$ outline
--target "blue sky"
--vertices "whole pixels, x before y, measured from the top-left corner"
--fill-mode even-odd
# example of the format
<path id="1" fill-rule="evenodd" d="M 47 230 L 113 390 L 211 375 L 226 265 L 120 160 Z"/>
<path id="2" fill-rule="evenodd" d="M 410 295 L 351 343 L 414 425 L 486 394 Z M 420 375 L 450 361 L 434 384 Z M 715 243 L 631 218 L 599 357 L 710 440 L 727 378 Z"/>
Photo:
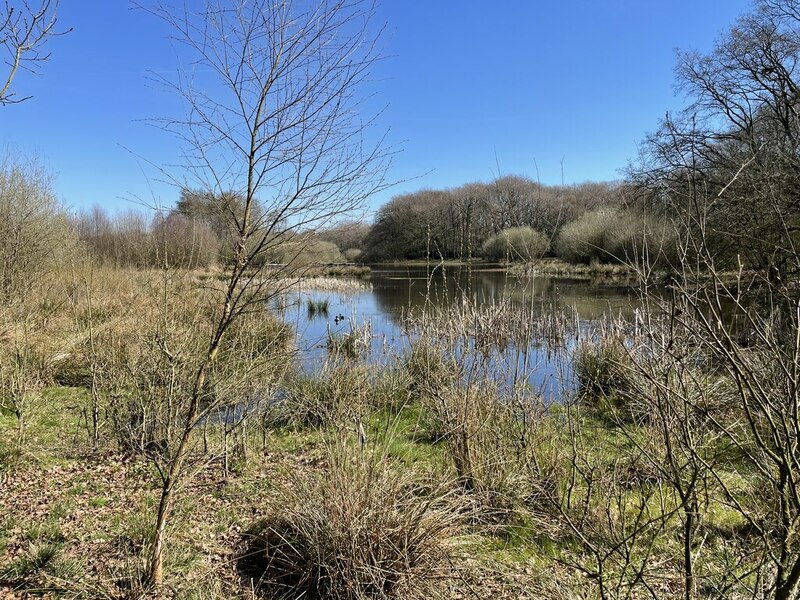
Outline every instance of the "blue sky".
<path id="1" fill-rule="evenodd" d="M 387 107 L 380 120 L 389 131 L 389 142 L 402 146 L 388 179 L 403 182 L 371 199 L 373 209 L 397 193 L 428 187 L 450 187 L 513 172 L 551 183 L 614 179 L 636 152 L 638 143 L 663 115 L 683 102 L 673 89 L 674 48 L 709 50 L 718 34 L 751 6 L 746 0 L 503 0 L 492 3 L 475 0 L 383 0 L 378 15 L 388 24 L 383 42 L 386 57 L 376 71 L 375 103 Z M 174 164 L 180 152 L 174 139 L 146 122 L 148 118 L 176 114 L 177 99 L 149 80 L 148 71 L 169 76 L 177 71 L 176 53 L 162 24 L 142 11 L 132 10 L 127 0 L 61 0 L 60 20 L 74 31 L 51 42 L 52 59 L 38 76 L 19 75 L 15 88 L 20 95 L 34 95 L 29 102 L 0 108 L 0 146 L 39 154 L 55 175 L 55 191 L 68 205 L 77 208 L 99 204 L 114 210 L 125 209 L 133 196 L 170 205 L 178 192 L 158 181 L 158 172 L 147 164 Z"/>

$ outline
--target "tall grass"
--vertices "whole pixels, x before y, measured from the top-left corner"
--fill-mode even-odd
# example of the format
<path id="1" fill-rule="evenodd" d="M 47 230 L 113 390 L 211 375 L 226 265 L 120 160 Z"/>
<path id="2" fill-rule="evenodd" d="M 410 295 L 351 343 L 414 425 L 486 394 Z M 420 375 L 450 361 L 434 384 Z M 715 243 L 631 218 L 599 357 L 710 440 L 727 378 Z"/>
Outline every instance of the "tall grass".
<path id="1" fill-rule="evenodd" d="M 363 417 L 368 407 L 371 389 L 371 377 L 370 370 L 363 366 L 350 362 L 327 361 L 318 372 L 312 375 L 297 375 L 287 380 L 281 399 L 271 410 L 273 421 L 278 424 L 285 424 L 301 427 L 321 428 Z"/>
<path id="2" fill-rule="evenodd" d="M 516 352 L 524 352 L 537 337 L 542 337 L 555 346 L 562 345 L 573 323 L 572 318 L 561 312 L 538 315 L 529 308 L 503 300 L 494 304 L 478 306 L 468 303 L 445 310 L 434 310 L 422 316 L 406 315 L 406 328 L 419 334 L 406 361 L 406 368 L 411 376 L 411 395 L 423 408 L 427 429 L 433 433 L 433 439 L 445 443 L 457 481 L 474 506 L 477 520 L 485 524 L 506 524 L 528 511 L 529 499 L 535 495 L 534 484 L 528 476 L 528 462 L 534 459 L 531 435 L 545 411 L 541 397 L 525 384 L 534 365 L 523 362 L 523 374 L 518 372 Z"/>
<path id="3" fill-rule="evenodd" d="M 316 299 L 309 297 L 306 300 L 306 306 L 308 318 L 313 320 L 316 316 L 327 317 L 328 315 L 330 302 L 328 298 L 320 299 Z"/>
<path id="4" fill-rule="evenodd" d="M 254 586 L 273 597 L 294 598 L 334 598 L 345 600 L 404 598 L 429 598 L 441 590 L 442 577 L 448 574 L 448 558 L 463 512 L 451 487 L 430 476 L 393 463 L 382 447 L 360 447 L 352 439 L 327 439 L 324 448 L 324 464 L 320 470 L 300 475 L 292 484 L 280 487 L 266 517 L 255 523 L 245 535 L 246 549 L 240 561 L 240 571 L 252 581 Z"/>
<path id="5" fill-rule="evenodd" d="M 408 334 L 431 340 L 439 340 L 450 352 L 460 348 L 474 349 L 486 353 L 493 351 L 503 351 L 513 346 L 521 350 L 534 343 L 545 344 L 553 348 L 560 347 L 570 335 L 578 331 L 579 321 L 575 310 L 565 310 L 532 302 L 523 291 L 522 301 L 515 301 L 507 296 L 490 303 L 479 303 L 465 299 L 460 303 L 444 307 L 430 306 L 422 313 L 407 313 L 403 318 L 402 325 Z"/>
<path id="6" fill-rule="evenodd" d="M 601 334 L 591 339 L 582 339 L 574 350 L 573 367 L 578 386 L 578 393 L 582 402 L 603 412 L 610 412 L 620 415 L 631 410 L 636 390 L 634 364 L 625 345 L 625 339 L 619 334 L 605 335 Z"/>
<path id="7" fill-rule="evenodd" d="M 87 289 L 91 302 L 84 307 L 76 307 L 78 340 L 69 356 L 69 369 L 89 373 L 92 396 L 107 419 L 103 426 L 124 451 L 136 454 L 161 455 L 175 443 L 184 414 L 186 399 L 190 397 L 193 377 L 207 344 L 216 314 L 210 308 L 214 297 L 224 292 L 212 285 L 197 287 L 191 273 L 181 271 L 153 272 L 136 273 L 138 288 L 122 288 L 115 302 L 109 302 L 107 288 L 115 280 L 93 282 Z M 230 327 L 218 351 L 219 358 L 204 387 L 202 397 L 203 408 L 216 404 L 212 419 L 225 412 L 226 407 L 238 407 L 236 415 L 252 414 L 261 409 L 274 383 L 282 377 L 291 361 L 293 338 L 288 326 L 276 321 L 267 310 L 245 314 Z"/>
<path id="8" fill-rule="evenodd" d="M 275 287 L 284 290 L 289 290 L 308 293 L 313 292 L 339 293 L 344 294 L 365 292 L 373 290 L 370 281 L 348 277 L 343 278 L 319 275 L 310 275 L 310 270 L 300 274 L 303 278 L 276 278 L 274 282 Z M 354 278 L 360 273 L 353 273 Z M 349 275 L 345 271 L 344 275 Z"/>

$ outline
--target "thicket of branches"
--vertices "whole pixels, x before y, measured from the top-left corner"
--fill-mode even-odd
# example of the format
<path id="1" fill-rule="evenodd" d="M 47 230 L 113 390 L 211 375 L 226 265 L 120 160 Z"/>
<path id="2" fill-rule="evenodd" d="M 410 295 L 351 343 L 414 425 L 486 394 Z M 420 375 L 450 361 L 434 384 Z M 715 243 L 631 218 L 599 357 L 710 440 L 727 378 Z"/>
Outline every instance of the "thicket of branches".
<path id="1" fill-rule="evenodd" d="M 467 260 L 485 257 L 483 247 L 488 239 L 505 230 L 527 226 L 553 242 L 565 224 L 594 209 L 606 206 L 618 207 L 628 202 L 629 190 L 621 184 L 589 183 L 573 186 L 545 186 L 521 176 L 504 176 L 491 183 L 474 183 L 450 190 L 426 190 L 397 196 L 379 209 L 371 229 L 358 241 L 366 259 L 374 261 L 439 257 Z"/>
<path id="2" fill-rule="evenodd" d="M 243 197 L 232 193 L 215 194 L 184 190 L 175 206 L 171 210 L 158 212 L 130 209 L 113 214 L 97 206 L 87 212 L 81 212 L 69 218 L 75 234 L 89 254 L 100 264 L 106 266 L 143 268 L 152 267 L 206 268 L 228 266 L 234 259 L 234 242 L 236 234 L 232 215 L 242 215 L 244 208 Z M 337 247 L 318 236 L 312 231 L 287 230 L 269 235 L 268 240 L 257 236 L 248 242 L 250 248 L 262 247 L 252 263 L 259 265 L 272 264 L 301 267 L 311 263 L 340 263 L 345 261 Z"/>

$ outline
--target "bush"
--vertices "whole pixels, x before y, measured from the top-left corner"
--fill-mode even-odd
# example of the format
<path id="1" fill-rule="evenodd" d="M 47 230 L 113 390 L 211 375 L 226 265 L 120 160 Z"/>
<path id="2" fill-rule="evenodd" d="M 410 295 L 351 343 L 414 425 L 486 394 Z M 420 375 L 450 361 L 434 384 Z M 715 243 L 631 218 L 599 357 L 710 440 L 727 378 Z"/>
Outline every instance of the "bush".
<path id="1" fill-rule="evenodd" d="M 71 254 L 70 248 L 78 243 L 69 227 L 67 218 L 52 189 L 51 177 L 36 160 L 0 159 L 0 300 L 6 303 L 23 299 L 35 282 L 57 269 L 60 263 Z"/>
<path id="2" fill-rule="evenodd" d="M 555 250 L 557 255 L 568 262 L 588 264 L 595 262 L 605 263 L 612 262 L 630 262 L 641 263 L 644 258 L 651 264 L 669 264 L 675 261 L 677 253 L 677 239 L 668 221 L 664 218 L 636 213 L 618 208 L 604 207 L 584 214 L 576 220 L 564 226 L 556 239 Z"/>
<path id="3" fill-rule="evenodd" d="M 121 315 L 106 327 L 97 328 L 92 351 L 88 356 L 96 377 L 96 390 L 107 409 L 112 432 L 123 451 L 138 454 L 166 455 L 178 442 L 186 411 L 186 403 L 193 393 L 194 377 L 208 347 L 209 331 L 215 318 L 208 299 L 216 292 L 208 288 L 197 288 L 190 273 L 179 273 L 167 282 L 144 273 L 141 278 L 145 291 L 136 298 L 136 310 Z M 273 318 L 269 311 L 253 311 L 239 317 L 228 329 L 218 348 L 214 365 L 210 368 L 200 397 L 201 411 L 209 410 L 208 419 L 212 424 L 229 409 L 241 418 L 260 410 L 270 397 L 268 392 L 289 366 L 293 337 L 289 327 Z M 160 283 L 165 289 L 163 305 L 157 287 Z"/>
<path id="4" fill-rule="evenodd" d="M 482 256 L 490 260 L 527 261 L 535 260 L 542 257 L 549 249 L 550 243 L 546 235 L 529 227 L 516 227 L 503 230 L 486 240 L 483 245 L 481 251 Z"/>
<path id="5" fill-rule="evenodd" d="M 362 250 L 355 248 L 350 248 L 345 250 L 343 254 L 346 261 L 351 263 L 358 262 L 363 254 Z"/>
<path id="6" fill-rule="evenodd" d="M 246 535 L 247 548 L 239 564 L 240 572 L 253 580 L 259 589 L 271 597 L 304 598 L 334 598 L 342 600 L 429 597 L 447 563 L 450 541 L 461 519 L 458 505 L 447 487 L 428 478 L 418 478 L 407 466 L 399 467 L 391 463 L 381 449 L 363 449 L 344 440 L 325 444 L 325 465 L 321 471 L 306 473 L 297 478 L 294 485 L 280 490 L 268 515 L 252 527 Z"/>

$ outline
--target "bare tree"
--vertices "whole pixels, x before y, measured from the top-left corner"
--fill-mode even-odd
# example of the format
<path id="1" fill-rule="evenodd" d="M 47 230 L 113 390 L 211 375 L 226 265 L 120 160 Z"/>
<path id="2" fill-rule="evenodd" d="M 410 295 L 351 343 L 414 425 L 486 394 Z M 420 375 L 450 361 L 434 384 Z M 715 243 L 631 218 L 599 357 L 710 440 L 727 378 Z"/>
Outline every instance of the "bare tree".
<path id="1" fill-rule="evenodd" d="M 19 157 L 0 157 L 0 298 L 5 304 L 21 302 L 35 281 L 56 268 L 60 259 L 58 251 L 70 247 L 73 241 L 66 217 L 52 190 L 51 176 L 41 165 L 37 158 L 24 159 Z"/>
<path id="2" fill-rule="evenodd" d="M 798 150 L 797 67 L 800 56 L 800 4 L 795 0 L 762 0 L 718 41 L 711 54 L 681 53 L 677 77 L 694 101 L 683 114 L 669 117 L 645 147 L 647 160 L 637 174 L 674 212 L 683 255 L 672 283 L 672 295 L 659 312 L 670 325 L 663 337 L 651 319 L 641 324 L 651 342 L 647 353 L 658 358 L 659 370 L 639 361 L 634 369 L 653 385 L 659 416 L 676 461 L 661 470 L 679 494 L 683 513 L 687 597 L 696 576 L 689 551 L 700 544 L 691 540 L 705 518 L 696 494 L 696 476 L 701 474 L 747 526 L 741 567 L 729 569 L 728 582 L 752 597 L 795 598 L 800 594 L 800 342 L 800 307 L 796 284 L 800 266 L 797 231 Z M 725 475 L 735 467 L 758 483 L 749 490 L 736 489 Z M 711 438 L 725 452 L 709 455 L 704 447 Z M 667 368 L 681 376 L 667 379 Z M 662 301 L 652 297 L 651 308 Z"/>
<path id="3" fill-rule="evenodd" d="M 270 270 L 262 259 L 285 234 L 322 226 L 361 206 L 368 196 L 382 187 L 390 156 L 380 135 L 367 143 L 374 120 L 361 117 L 364 98 L 360 95 L 378 56 L 376 44 L 380 31 L 373 27 L 374 8 L 371 2 L 344 0 L 305 2 L 285 0 L 209 0 L 175 7 L 162 2 L 146 9 L 172 27 L 176 43 L 189 54 L 190 69 L 168 84 L 185 102 L 188 110 L 184 117 L 159 121 L 165 129 L 176 134 L 185 144 L 184 182 L 179 186 L 199 188 L 216 197 L 232 192 L 243 200 L 241 212 L 220 207 L 234 235 L 227 280 L 219 298 L 213 326 L 181 404 L 183 412 L 178 443 L 167 456 L 149 570 L 149 585 L 163 582 L 163 559 L 168 523 L 195 432 L 217 405 L 205 392 L 213 369 L 225 351 L 225 337 L 239 318 L 261 308 L 282 285 L 275 281 L 286 272 Z"/>
<path id="4" fill-rule="evenodd" d="M 0 75 L 0 105 L 19 103 L 30 98 L 30 96 L 17 97 L 12 90 L 12 84 L 20 69 L 36 74 L 41 64 L 49 59 L 50 53 L 45 51 L 45 47 L 50 38 L 67 33 L 56 29 L 59 0 L 41 0 L 34 4 L 26 0 L 5 0 L 4 11 L 0 13 L 0 44 L 5 54 L 3 61 L 7 70 L 4 76 Z"/>

